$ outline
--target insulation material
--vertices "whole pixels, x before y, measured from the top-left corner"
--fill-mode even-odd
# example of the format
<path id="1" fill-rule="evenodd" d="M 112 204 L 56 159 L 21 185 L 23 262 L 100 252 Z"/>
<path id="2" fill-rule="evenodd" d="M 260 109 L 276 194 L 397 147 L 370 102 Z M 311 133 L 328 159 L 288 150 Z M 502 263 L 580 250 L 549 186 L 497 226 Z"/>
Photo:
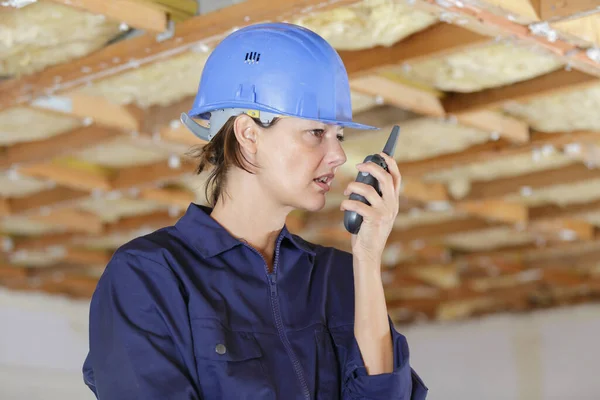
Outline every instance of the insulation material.
<path id="1" fill-rule="evenodd" d="M 494 248 L 524 244 L 532 242 L 536 239 L 531 233 L 524 231 L 520 231 L 510 226 L 500 227 L 449 235 L 443 240 L 448 246 L 462 250 L 472 251 L 481 250 L 490 250 Z"/>
<path id="2" fill-rule="evenodd" d="M 443 154 L 461 151 L 471 146 L 485 142 L 489 139 L 489 134 L 480 130 L 446 122 L 431 118 L 420 118 L 402 123 L 401 132 L 399 136 L 395 153 L 395 159 L 399 161 L 409 161 L 432 157 Z M 386 127 L 377 131 L 369 132 L 359 136 L 355 136 L 352 140 L 347 141 L 344 146 L 349 160 L 339 169 L 347 174 L 356 175 L 355 165 L 363 161 L 366 155 L 381 152 L 391 131 L 391 127 Z"/>
<path id="3" fill-rule="evenodd" d="M 435 315 L 439 321 L 450 321 L 469 317 L 475 312 L 487 310 L 495 306 L 497 301 L 490 297 L 481 297 L 481 298 L 470 300 L 449 302 L 440 304 Z"/>
<path id="4" fill-rule="evenodd" d="M 12 264 L 17 266 L 34 267 L 44 267 L 53 266 L 63 258 L 63 253 L 59 248 L 55 251 L 43 251 L 21 250 L 10 254 L 9 259 Z"/>
<path id="5" fill-rule="evenodd" d="M 0 219 L 0 228 L 4 233 L 12 235 L 35 235 L 35 236 L 53 232 L 57 232 L 62 229 L 52 225 L 34 221 L 25 216 L 8 216 Z"/>
<path id="6" fill-rule="evenodd" d="M 437 17 L 432 14 L 416 9 L 407 3 L 393 0 L 365 0 L 345 7 L 337 7 L 329 10 L 298 18 L 292 22 L 306 27 L 316 32 L 323 37 L 334 47 L 339 50 L 357 50 L 369 48 L 380 45 L 389 46 L 416 32 L 420 31 L 437 22 Z"/>
<path id="7" fill-rule="evenodd" d="M 468 2 L 476 5 L 481 8 L 506 17 L 511 16 L 510 19 L 520 23 L 526 23 L 540 20 L 531 1 L 515 0 L 471 0 Z"/>
<path id="8" fill-rule="evenodd" d="M 353 91 L 351 91 L 351 101 L 353 114 L 359 113 L 371 109 L 379 104 L 378 100 L 374 97 Z"/>
<path id="9" fill-rule="evenodd" d="M 0 145 L 9 145 L 23 142 L 43 139 L 53 137 L 81 126 L 81 122 L 78 119 L 58 114 L 25 107 L 14 107 L 0 112 Z"/>
<path id="10" fill-rule="evenodd" d="M 459 218 L 451 211 L 428 211 L 420 209 L 413 209 L 415 210 L 407 213 L 399 213 L 394 224 L 394 229 L 407 229 L 413 226 L 418 225 L 433 224 L 456 220 Z"/>
<path id="11" fill-rule="evenodd" d="M 169 155 L 157 145 L 154 149 L 148 146 L 140 146 L 135 143 L 128 137 L 121 137 L 105 143 L 74 153 L 73 156 L 84 160 L 89 163 L 96 164 L 101 166 L 119 168 L 147 164 L 168 159 Z"/>
<path id="12" fill-rule="evenodd" d="M 78 89 L 75 92 L 96 96 L 102 96 L 112 103 L 124 105 L 133 103 L 142 108 L 146 108 L 155 105 L 166 106 L 187 96 L 195 95 L 197 90 L 203 68 L 209 54 L 208 49 L 200 49 L 196 52 L 191 51 L 179 56 L 174 56 L 164 61 L 157 61 L 142 67 L 136 68 Z M 135 59 L 129 62 L 135 63 Z"/>
<path id="13" fill-rule="evenodd" d="M 552 55 L 547 55 L 529 48 L 517 45 L 498 42 L 475 47 L 448 55 L 421 61 L 393 69 L 394 72 L 444 91 L 465 92 L 473 92 L 527 80 L 548 73 L 561 67 L 562 63 L 558 58 Z"/>
<path id="14" fill-rule="evenodd" d="M 437 181 L 450 184 L 451 193 L 453 190 L 452 186 L 460 186 L 462 181 L 489 181 L 500 178 L 514 176 L 566 166 L 578 162 L 571 158 L 548 148 L 548 150 L 515 156 L 496 159 L 494 161 L 474 163 L 436 171 L 424 175 L 424 179 L 428 181 Z M 457 187 L 456 192 L 460 191 Z"/>
<path id="15" fill-rule="evenodd" d="M 457 266 L 453 264 L 449 264 L 447 265 L 435 265 L 417 268 L 409 270 L 412 275 L 427 283 L 443 289 L 449 289 L 458 287 L 460 284 L 460 279 L 458 273 Z"/>
<path id="16" fill-rule="evenodd" d="M 107 235 L 100 237 L 81 237 L 74 242 L 76 244 L 92 250 L 104 250 L 109 251 L 114 250 L 126 243 L 144 234 L 150 233 L 153 230 L 137 230 L 129 232 L 121 232 L 111 235 Z"/>
<path id="17" fill-rule="evenodd" d="M 586 213 L 577 215 L 577 218 L 581 218 L 590 223 L 596 226 L 600 227 L 600 210 L 594 212 Z M 596 184 L 600 185 L 600 181 Z M 600 198 L 600 194 L 598 197 Z"/>
<path id="18" fill-rule="evenodd" d="M 600 89 L 600 83 L 581 90 L 575 90 L 536 98 L 528 101 L 507 103 L 504 108 L 506 112 L 526 122 L 534 129 L 539 131 L 550 132 L 585 130 L 600 130 Z"/>
<path id="19" fill-rule="evenodd" d="M 35 3 L 20 9 L 0 12 L 0 75 L 19 75 L 30 74 L 41 70 L 49 66 L 65 63 L 88 54 L 102 47 L 109 41 L 120 34 L 120 22 L 106 19 L 105 17 L 47 1 Z"/>
<path id="20" fill-rule="evenodd" d="M 163 209 L 165 208 L 153 201 L 148 200 L 134 199 L 122 197 L 114 199 L 110 198 L 96 198 L 92 197 L 82 201 L 78 205 L 79 208 L 97 215 L 101 217 L 104 222 L 114 222 L 123 217 L 146 214 Z"/>
<path id="21" fill-rule="evenodd" d="M 579 18 L 569 19 L 550 24 L 552 27 L 562 33 L 572 35 L 585 41 L 589 45 L 600 46 L 600 14 L 595 14 L 587 15 Z"/>
<path id="22" fill-rule="evenodd" d="M 600 179 L 595 179 L 576 183 L 561 185 L 556 185 L 540 189 L 536 189 L 505 197 L 509 200 L 515 200 L 527 205 L 532 206 L 540 205 L 550 203 L 562 204 L 563 205 L 574 203 L 582 203 L 589 202 L 600 199 Z"/>
<path id="23" fill-rule="evenodd" d="M 0 173 L 0 197 L 23 197 L 40 191 L 49 188 L 50 184 L 48 182 L 29 177 L 19 175 L 13 171 L 9 171 L 5 173 Z"/>

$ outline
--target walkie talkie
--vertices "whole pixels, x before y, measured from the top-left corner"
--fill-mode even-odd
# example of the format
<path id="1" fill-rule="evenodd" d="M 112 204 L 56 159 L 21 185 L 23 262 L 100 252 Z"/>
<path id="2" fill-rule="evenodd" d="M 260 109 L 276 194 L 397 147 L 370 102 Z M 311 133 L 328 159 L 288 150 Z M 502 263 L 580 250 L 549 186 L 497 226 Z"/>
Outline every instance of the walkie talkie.
<path id="1" fill-rule="evenodd" d="M 346 210 L 344 217 L 344 223 L 346 230 L 353 234 L 357 234 L 359 232 L 363 219 L 361 215 L 354 211 Z M 384 153 L 392 157 L 395 151 L 396 145 L 400 130 L 399 126 L 395 125 L 392 130 L 383 150 Z M 359 172 L 356 179 L 356 182 L 360 182 L 374 187 L 377 192 L 380 196 L 382 195 L 377 179 L 367 172 Z M 384 169 L 389 172 L 388 167 L 384 159 L 378 154 L 374 154 L 366 157 L 364 163 L 369 162 L 373 162 L 380 166 Z M 351 200 L 357 200 L 366 204 L 371 205 L 362 195 L 352 193 L 349 198 Z"/>

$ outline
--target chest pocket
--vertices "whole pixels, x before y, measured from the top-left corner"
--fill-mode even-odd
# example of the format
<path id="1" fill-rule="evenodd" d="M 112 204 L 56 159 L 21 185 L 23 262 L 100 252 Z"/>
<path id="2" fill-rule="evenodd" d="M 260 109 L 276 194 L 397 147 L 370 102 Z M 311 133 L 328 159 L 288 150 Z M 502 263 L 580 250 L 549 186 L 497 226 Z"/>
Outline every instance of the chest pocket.
<path id="1" fill-rule="evenodd" d="M 262 350 L 253 334 L 244 332 L 235 332 L 225 328 L 215 320 L 196 319 L 191 321 L 194 340 L 194 349 L 198 371 L 199 385 L 203 394 L 203 398 L 234 399 L 275 399 L 274 392 L 264 368 Z"/>

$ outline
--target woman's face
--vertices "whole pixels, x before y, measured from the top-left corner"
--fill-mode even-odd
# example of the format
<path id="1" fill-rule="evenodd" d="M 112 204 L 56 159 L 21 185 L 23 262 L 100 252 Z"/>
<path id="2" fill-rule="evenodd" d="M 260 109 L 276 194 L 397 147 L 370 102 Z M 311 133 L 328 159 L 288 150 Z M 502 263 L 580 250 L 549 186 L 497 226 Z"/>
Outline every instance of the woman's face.
<path id="1" fill-rule="evenodd" d="M 346 156 L 341 144 L 343 137 L 343 132 L 340 127 L 298 118 L 285 117 L 276 122 L 273 126 L 267 129 L 259 128 L 257 134 L 255 160 L 259 168 L 257 175 L 262 189 L 281 205 L 312 211 L 320 210 L 325 204 L 325 198 L 338 167 L 346 162 Z"/>

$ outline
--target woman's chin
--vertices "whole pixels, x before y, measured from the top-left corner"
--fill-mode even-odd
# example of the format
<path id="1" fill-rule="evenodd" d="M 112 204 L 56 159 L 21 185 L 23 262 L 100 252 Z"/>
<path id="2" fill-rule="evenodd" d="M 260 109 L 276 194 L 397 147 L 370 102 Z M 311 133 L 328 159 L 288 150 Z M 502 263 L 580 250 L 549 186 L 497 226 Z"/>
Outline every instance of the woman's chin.
<path id="1" fill-rule="evenodd" d="M 322 193 L 317 196 L 307 196 L 302 199 L 300 199 L 298 208 L 302 209 L 309 212 L 316 212 L 321 210 L 325 207 L 326 201 L 326 197 Z"/>

